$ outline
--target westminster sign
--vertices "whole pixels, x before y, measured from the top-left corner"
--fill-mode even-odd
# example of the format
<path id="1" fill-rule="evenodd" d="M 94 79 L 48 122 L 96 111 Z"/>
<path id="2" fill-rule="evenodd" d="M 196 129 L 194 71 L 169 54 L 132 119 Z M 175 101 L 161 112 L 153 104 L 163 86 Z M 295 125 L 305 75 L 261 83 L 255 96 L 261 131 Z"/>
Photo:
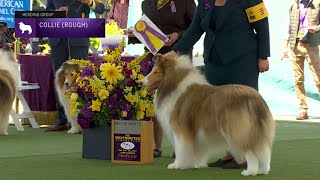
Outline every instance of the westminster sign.
<path id="1" fill-rule="evenodd" d="M 15 24 L 14 23 L 15 12 L 18 11 L 30 11 L 32 7 L 32 5 L 31 0 L 0 0 L 0 22 L 5 22 L 7 23 L 9 28 L 14 28 Z"/>

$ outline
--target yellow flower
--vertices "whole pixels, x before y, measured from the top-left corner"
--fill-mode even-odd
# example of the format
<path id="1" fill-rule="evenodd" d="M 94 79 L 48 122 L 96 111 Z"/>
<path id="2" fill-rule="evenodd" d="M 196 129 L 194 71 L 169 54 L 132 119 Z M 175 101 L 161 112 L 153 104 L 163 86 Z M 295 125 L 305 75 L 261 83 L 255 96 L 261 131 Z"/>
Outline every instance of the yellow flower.
<path id="1" fill-rule="evenodd" d="M 96 76 L 93 76 L 95 77 L 89 79 L 91 90 L 96 98 L 97 97 L 100 96 L 98 95 L 100 90 L 103 89 L 105 89 L 105 81 L 100 79 Z"/>
<path id="2" fill-rule="evenodd" d="M 76 102 L 78 98 L 78 94 L 76 93 L 72 93 L 70 98 L 70 102 Z"/>
<path id="3" fill-rule="evenodd" d="M 109 95 L 109 92 L 107 90 L 103 89 L 102 88 L 99 92 L 99 94 L 98 94 L 100 99 L 102 100 L 106 99 Z"/>
<path id="4" fill-rule="evenodd" d="M 70 112 L 69 112 L 71 116 L 75 116 L 77 112 L 77 109 L 73 107 L 71 107 L 70 110 Z"/>
<path id="5" fill-rule="evenodd" d="M 130 93 L 132 92 L 128 93 L 125 97 L 132 105 L 139 100 L 138 99 L 135 95 L 133 95 Z"/>
<path id="6" fill-rule="evenodd" d="M 92 100 L 92 105 L 89 107 L 93 110 L 91 111 L 100 111 L 101 102 L 98 100 Z"/>
<path id="7" fill-rule="evenodd" d="M 142 120 L 143 119 L 145 114 L 144 113 L 143 111 L 138 111 L 136 116 L 137 120 Z"/>
<path id="8" fill-rule="evenodd" d="M 147 106 L 145 103 L 141 103 L 143 104 L 139 104 L 139 110 L 144 111 L 146 110 Z"/>
<path id="9" fill-rule="evenodd" d="M 154 117 L 155 113 L 154 108 L 154 106 L 152 105 L 148 107 L 146 111 L 146 116 L 149 117 Z"/>
<path id="10" fill-rule="evenodd" d="M 78 84 L 81 80 L 81 77 L 79 77 L 81 76 L 77 77 L 76 81 Z"/>
<path id="11" fill-rule="evenodd" d="M 106 79 L 106 82 L 112 83 L 116 83 L 121 77 L 122 73 L 121 75 L 122 70 L 121 66 L 115 66 L 115 64 L 107 63 L 105 63 L 100 66 L 100 67 L 102 79 Z"/>
<path id="12" fill-rule="evenodd" d="M 147 95 L 147 90 L 144 88 L 140 90 L 139 93 L 141 97 L 146 97 Z"/>
<path id="13" fill-rule="evenodd" d="M 132 91 L 132 87 L 126 87 L 124 90 L 125 93 L 128 93 Z"/>
<path id="14" fill-rule="evenodd" d="M 130 77 L 133 79 L 136 79 L 137 75 L 136 71 L 134 70 L 132 70 L 132 73 Z"/>
<path id="15" fill-rule="evenodd" d="M 122 115 L 123 117 L 127 117 L 127 113 L 128 115 L 127 111 L 122 111 Z"/>
<path id="16" fill-rule="evenodd" d="M 112 91 L 114 87 L 112 85 L 108 85 L 107 88 L 108 91 Z"/>
<path id="17" fill-rule="evenodd" d="M 105 56 L 105 60 L 108 62 L 112 62 L 114 59 L 113 55 L 109 54 Z"/>

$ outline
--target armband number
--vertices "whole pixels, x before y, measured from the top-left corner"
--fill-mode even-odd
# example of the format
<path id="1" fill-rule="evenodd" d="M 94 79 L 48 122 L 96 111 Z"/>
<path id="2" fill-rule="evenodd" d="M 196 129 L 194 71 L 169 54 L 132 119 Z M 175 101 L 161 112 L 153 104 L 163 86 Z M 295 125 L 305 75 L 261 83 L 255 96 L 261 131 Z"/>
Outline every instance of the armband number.
<path id="1" fill-rule="evenodd" d="M 264 2 L 262 2 L 252 7 L 248 8 L 245 10 L 250 24 L 251 23 L 252 23 L 263 19 L 267 17 L 268 17 L 268 12 L 264 4 Z"/>

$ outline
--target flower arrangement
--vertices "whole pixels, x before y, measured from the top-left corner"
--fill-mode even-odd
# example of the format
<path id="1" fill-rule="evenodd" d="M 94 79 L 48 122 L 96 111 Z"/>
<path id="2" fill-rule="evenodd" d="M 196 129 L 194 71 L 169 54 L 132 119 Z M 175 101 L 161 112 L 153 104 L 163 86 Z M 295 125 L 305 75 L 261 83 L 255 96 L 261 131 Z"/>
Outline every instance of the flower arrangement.
<path id="1" fill-rule="evenodd" d="M 106 23 L 105 26 L 105 35 L 123 35 L 124 33 L 124 29 L 119 28 L 117 24 L 117 22 L 113 21 L 114 22 Z"/>
<path id="2" fill-rule="evenodd" d="M 148 88 L 140 87 L 139 83 L 141 79 L 151 71 L 154 64 L 151 60 L 145 59 L 148 53 L 146 53 L 128 62 L 121 60 L 121 55 L 124 44 L 124 39 L 119 46 L 113 50 L 107 49 L 108 54 L 103 57 L 97 55 L 91 61 L 85 60 L 69 60 L 80 65 L 81 69 L 79 73 L 73 72 L 77 82 L 72 87 L 72 93 L 66 94 L 70 97 L 71 115 L 77 115 L 77 119 L 80 126 L 84 129 L 96 126 L 108 126 L 111 124 L 111 120 L 142 120 L 149 121 L 154 117 L 153 94 L 148 93 Z"/>

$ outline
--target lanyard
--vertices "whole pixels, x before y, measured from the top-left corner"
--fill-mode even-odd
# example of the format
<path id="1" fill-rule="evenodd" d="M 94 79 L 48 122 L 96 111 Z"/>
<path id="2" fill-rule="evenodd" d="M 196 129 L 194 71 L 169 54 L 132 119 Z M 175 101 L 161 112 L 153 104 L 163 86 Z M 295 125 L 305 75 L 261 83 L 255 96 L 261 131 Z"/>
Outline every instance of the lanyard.
<path id="1" fill-rule="evenodd" d="M 301 1 L 299 4 L 299 8 L 300 10 L 303 15 L 301 16 L 300 14 L 300 20 L 302 24 L 303 24 L 306 18 L 307 14 L 307 9 L 309 5 L 311 2 L 311 0 L 309 0 L 309 2 L 305 5 L 303 9 L 300 9 Z"/>

